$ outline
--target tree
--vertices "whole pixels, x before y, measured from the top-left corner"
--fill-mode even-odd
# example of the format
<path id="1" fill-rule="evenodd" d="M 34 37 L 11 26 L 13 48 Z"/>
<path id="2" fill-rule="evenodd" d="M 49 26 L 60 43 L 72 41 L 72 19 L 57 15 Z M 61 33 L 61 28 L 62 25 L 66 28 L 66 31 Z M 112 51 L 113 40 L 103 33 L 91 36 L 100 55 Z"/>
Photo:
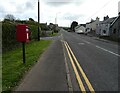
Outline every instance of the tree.
<path id="1" fill-rule="evenodd" d="M 33 18 L 29 18 L 29 21 L 34 21 L 34 19 Z"/>
<path id="2" fill-rule="evenodd" d="M 7 14 L 4 19 L 5 22 L 5 20 L 10 21 L 14 21 L 15 19 L 15 17 L 11 14 Z"/>
<path id="3" fill-rule="evenodd" d="M 70 29 L 75 32 L 75 28 L 78 24 L 78 22 L 74 21 L 71 23 L 71 25 Z"/>

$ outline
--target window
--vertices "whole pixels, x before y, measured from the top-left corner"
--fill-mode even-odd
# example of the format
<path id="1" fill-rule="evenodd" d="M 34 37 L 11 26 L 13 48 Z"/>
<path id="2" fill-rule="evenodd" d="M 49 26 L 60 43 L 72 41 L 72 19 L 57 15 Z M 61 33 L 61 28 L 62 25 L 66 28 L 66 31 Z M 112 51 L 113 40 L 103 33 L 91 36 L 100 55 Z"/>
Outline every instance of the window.
<path id="1" fill-rule="evenodd" d="M 103 30 L 103 33 L 106 34 L 106 30 Z"/>
<path id="2" fill-rule="evenodd" d="M 116 34 L 116 29 L 114 29 L 113 32 L 113 34 Z"/>

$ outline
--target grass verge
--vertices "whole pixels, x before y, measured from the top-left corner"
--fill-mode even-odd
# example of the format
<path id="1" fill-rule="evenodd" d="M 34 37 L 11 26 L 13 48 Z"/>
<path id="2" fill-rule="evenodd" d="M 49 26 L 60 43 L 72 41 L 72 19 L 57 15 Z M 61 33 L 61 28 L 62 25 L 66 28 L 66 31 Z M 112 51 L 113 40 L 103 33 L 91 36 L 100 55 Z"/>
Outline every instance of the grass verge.
<path id="1" fill-rule="evenodd" d="M 53 37 L 51 36 L 57 36 L 59 34 L 57 33 L 53 33 L 52 35 L 52 32 L 49 36 Z"/>
<path id="2" fill-rule="evenodd" d="M 2 67 L 3 65 L 2 70 L 2 88 L 3 92 L 7 93 L 11 92 L 13 88 L 17 85 L 18 85 L 18 83 L 21 79 L 25 73 L 26 72 L 33 66 L 31 65 L 34 65 L 40 56 L 47 48 L 52 41 L 48 40 L 42 40 L 39 42 L 37 41 L 31 42 L 28 44 L 26 44 L 26 62 L 27 63 L 23 64 L 22 59 L 22 49 L 20 48 L 10 51 L 2 55 Z"/>

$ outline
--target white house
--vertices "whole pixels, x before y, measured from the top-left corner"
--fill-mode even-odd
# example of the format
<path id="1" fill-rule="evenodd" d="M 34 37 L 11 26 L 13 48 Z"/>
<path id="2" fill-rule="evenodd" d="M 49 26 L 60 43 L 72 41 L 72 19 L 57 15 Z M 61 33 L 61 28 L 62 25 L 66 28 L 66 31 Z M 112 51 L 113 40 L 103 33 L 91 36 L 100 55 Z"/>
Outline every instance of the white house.
<path id="1" fill-rule="evenodd" d="M 110 18 L 107 16 L 108 17 L 104 17 L 104 20 L 100 22 L 97 26 L 96 34 L 100 36 L 110 36 L 110 27 L 112 23 L 116 18 L 117 17 Z"/>
<path id="2" fill-rule="evenodd" d="M 96 17 L 96 20 L 91 19 L 91 22 L 86 23 L 86 31 L 87 33 L 91 32 L 95 33 L 95 32 L 97 28 L 98 23 L 99 25 L 99 19 L 100 18 Z"/>
<path id="3" fill-rule="evenodd" d="M 81 24 L 75 27 L 75 32 L 80 31 L 81 29 L 82 33 L 85 33 L 86 28 L 86 24 Z"/>
<path id="4" fill-rule="evenodd" d="M 87 24 L 86 22 L 86 33 L 89 33 L 91 29 L 91 26 L 89 21 Z"/>
<path id="5" fill-rule="evenodd" d="M 92 22 L 91 23 L 91 29 L 92 31 L 96 31 L 97 25 L 98 23 L 99 25 L 99 18 L 97 17 L 95 18 L 97 19 Z"/>

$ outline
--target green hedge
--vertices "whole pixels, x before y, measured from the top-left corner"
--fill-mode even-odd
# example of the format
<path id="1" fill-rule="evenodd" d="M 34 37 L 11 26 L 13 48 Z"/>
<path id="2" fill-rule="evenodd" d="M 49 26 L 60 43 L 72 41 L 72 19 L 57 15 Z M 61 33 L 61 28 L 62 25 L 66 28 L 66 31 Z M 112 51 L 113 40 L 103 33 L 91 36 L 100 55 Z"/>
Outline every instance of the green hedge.
<path id="1" fill-rule="evenodd" d="M 29 25 L 29 26 L 31 33 L 31 39 L 37 39 L 38 37 L 38 26 L 36 25 Z"/>
<path id="2" fill-rule="evenodd" d="M 21 46 L 21 43 L 16 40 L 16 23 L 8 22 L 3 22 L 2 25 L 2 47 L 3 53 L 10 50 L 18 47 Z M 28 24 L 31 32 L 31 38 L 32 40 L 37 39 L 37 35 L 38 36 L 37 34 L 38 28 L 37 23 L 36 25 L 30 24 Z"/>
<path id="3" fill-rule="evenodd" d="M 2 48 L 3 52 L 8 51 L 6 50 L 10 50 L 20 45 L 16 40 L 16 25 L 12 23 L 7 23 L 9 22 L 5 23 L 2 23 Z"/>

